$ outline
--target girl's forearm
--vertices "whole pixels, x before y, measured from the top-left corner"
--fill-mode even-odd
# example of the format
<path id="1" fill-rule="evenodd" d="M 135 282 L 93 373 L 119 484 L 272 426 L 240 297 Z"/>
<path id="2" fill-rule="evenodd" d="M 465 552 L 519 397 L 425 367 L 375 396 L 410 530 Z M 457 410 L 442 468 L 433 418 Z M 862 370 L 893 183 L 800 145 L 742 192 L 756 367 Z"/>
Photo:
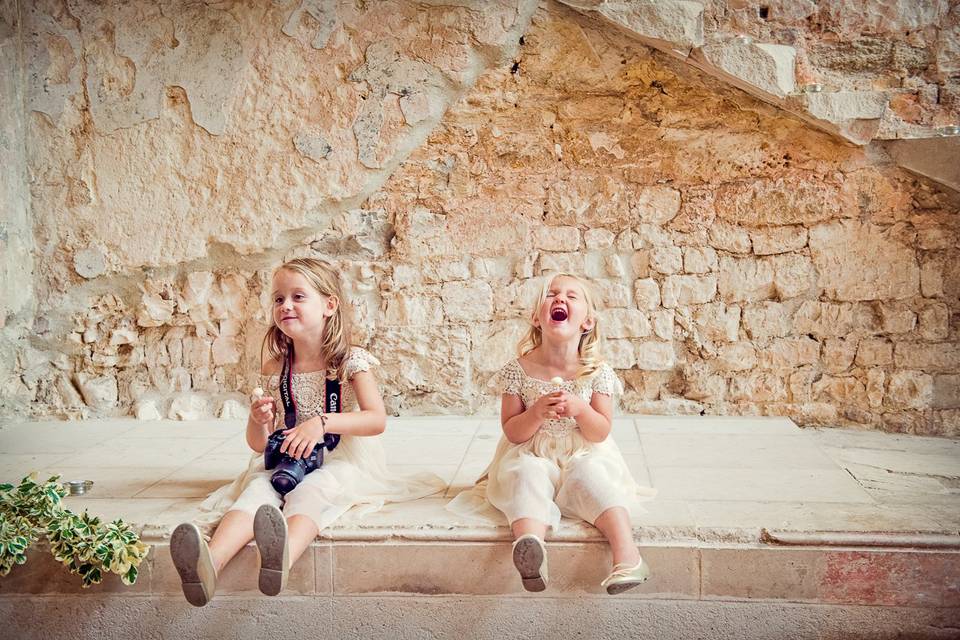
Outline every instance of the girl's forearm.
<path id="1" fill-rule="evenodd" d="M 519 444 L 525 442 L 533 437 L 542 424 L 533 413 L 529 409 L 511 418 L 503 424 L 502 428 L 507 439 L 514 444 Z"/>
<path id="2" fill-rule="evenodd" d="M 260 453 L 264 451 L 269 434 L 267 426 L 259 423 L 255 423 L 252 418 L 248 418 L 246 433 L 246 440 L 249 447 L 255 452 Z"/>
<path id="3" fill-rule="evenodd" d="M 611 430 L 611 421 L 605 416 L 588 405 L 586 409 L 578 415 L 575 419 L 584 439 L 590 442 L 600 442 L 606 439 Z"/>
<path id="4" fill-rule="evenodd" d="M 325 431 L 328 433 L 359 436 L 370 436 L 382 434 L 386 425 L 386 414 L 380 411 L 370 410 L 362 410 L 342 413 L 325 414 L 326 418 Z M 306 421 L 321 424 L 321 417 L 315 417 Z"/>

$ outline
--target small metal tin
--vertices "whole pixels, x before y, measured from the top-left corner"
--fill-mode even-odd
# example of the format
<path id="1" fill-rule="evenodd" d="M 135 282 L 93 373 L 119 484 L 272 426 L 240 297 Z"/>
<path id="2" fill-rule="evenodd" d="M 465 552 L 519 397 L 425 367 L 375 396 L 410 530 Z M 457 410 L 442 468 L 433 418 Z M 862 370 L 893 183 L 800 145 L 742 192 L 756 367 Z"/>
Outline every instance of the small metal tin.
<path id="1" fill-rule="evenodd" d="M 818 83 L 809 83 L 802 88 L 807 93 L 819 93 L 823 91 L 823 86 Z"/>
<path id="2" fill-rule="evenodd" d="M 937 128 L 937 133 L 942 136 L 955 136 L 960 135 L 960 125 L 953 124 L 951 125 L 947 125 L 941 126 Z"/>
<path id="3" fill-rule="evenodd" d="M 85 494 L 93 486 L 94 482 L 90 480 L 75 480 L 73 481 L 69 481 L 63 482 L 63 486 L 68 490 L 69 494 L 72 496 Z"/>

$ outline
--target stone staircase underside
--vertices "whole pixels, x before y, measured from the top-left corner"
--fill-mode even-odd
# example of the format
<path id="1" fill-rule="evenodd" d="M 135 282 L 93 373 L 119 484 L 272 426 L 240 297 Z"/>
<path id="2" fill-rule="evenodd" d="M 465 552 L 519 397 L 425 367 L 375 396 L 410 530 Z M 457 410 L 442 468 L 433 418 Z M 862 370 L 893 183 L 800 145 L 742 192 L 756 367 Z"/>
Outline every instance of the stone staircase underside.
<path id="1" fill-rule="evenodd" d="M 953 51 L 960 48 L 960 32 L 954 15 L 901 15 L 899 3 L 875 10 L 891 13 L 859 26 L 862 32 L 844 33 L 845 22 L 835 19 L 820 32 L 811 32 L 799 15 L 776 16 L 805 10 L 815 19 L 816 4 L 744 2 L 718 4 L 708 17 L 704 4 L 683 0 L 558 0 L 564 4 L 624 30 L 641 42 L 791 113 L 814 126 L 861 146 L 884 141 L 883 147 L 900 166 L 960 191 L 956 167 L 960 165 L 960 100 L 948 96 L 956 92 L 958 68 Z M 918 46 L 908 44 L 912 26 L 916 32 L 937 32 L 935 44 L 914 39 Z M 837 45 L 830 37 L 848 45 L 849 52 L 839 54 L 833 48 L 821 52 L 822 45 Z M 836 10 L 855 15 L 866 3 L 851 2 Z M 928 48 L 936 48 L 932 63 L 918 60 Z M 886 66 L 888 73 L 882 77 L 863 72 Z M 901 31 L 903 39 L 890 41 L 889 34 Z M 916 3 L 934 12 L 934 3 Z M 925 139 L 922 145 L 911 141 Z"/>

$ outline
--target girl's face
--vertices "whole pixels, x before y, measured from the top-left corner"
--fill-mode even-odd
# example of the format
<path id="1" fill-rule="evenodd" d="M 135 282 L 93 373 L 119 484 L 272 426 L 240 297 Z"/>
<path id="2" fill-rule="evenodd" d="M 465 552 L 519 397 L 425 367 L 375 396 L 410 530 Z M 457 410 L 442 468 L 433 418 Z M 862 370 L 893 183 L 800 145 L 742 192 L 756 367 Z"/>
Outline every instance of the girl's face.
<path id="1" fill-rule="evenodd" d="M 272 284 L 273 320 L 281 332 L 292 339 L 320 339 L 327 320 L 336 311 L 338 302 L 336 297 L 323 295 L 313 287 L 303 275 L 295 271 L 281 269 L 275 273 Z"/>
<path id="2" fill-rule="evenodd" d="M 551 281 L 545 298 L 533 317 L 534 326 L 540 327 L 544 340 L 579 339 L 583 332 L 590 330 L 595 322 L 589 316 L 589 309 L 583 285 L 576 279 L 565 276 L 558 276 Z"/>

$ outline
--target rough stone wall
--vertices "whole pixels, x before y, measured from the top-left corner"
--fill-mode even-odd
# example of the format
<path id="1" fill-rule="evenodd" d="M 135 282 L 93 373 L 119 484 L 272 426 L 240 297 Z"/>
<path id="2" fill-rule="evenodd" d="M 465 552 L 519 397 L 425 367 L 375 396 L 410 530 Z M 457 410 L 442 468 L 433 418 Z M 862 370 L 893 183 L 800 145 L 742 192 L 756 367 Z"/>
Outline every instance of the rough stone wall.
<path id="1" fill-rule="evenodd" d="M 607 355 L 629 384 L 622 408 L 631 411 L 673 413 L 752 413 L 788 415 L 802 423 L 857 424 L 931 433 L 957 433 L 960 348 L 958 342 L 957 201 L 860 148 L 846 145 L 662 56 L 634 46 L 632 39 L 557 7 L 537 13 L 515 68 L 489 73 L 385 187 L 382 201 L 396 227 L 393 277 L 386 282 L 384 323 L 399 327 L 378 337 L 383 352 L 418 338 L 447 351 L 446 366 L 460 369 L 454 379 L 473 379 L 475 387 L 509 355 L 524 328 L 523 314 L 531 296 L 530 277 L 558 267 L 594 277 L 606 310 Z M 408 367 L 402 360 L 395 369 L 405 394 L 416 387 L 402 378 Z"/>
<path id="2" fill-rule="evenodd" d="M 271 264 L 298 254 L 332 258 L 342 267 L 361 342 L 383 359 L 383 387 L 389 410 L 406 413 L 483 411 L 494 408 L 483 382 L 512 354 L 539 274 L 562 267 L 594 278 L 603 304 L 608 358 L 628 384 L 621 408 L 629 411 L 786 414 L 801 423 L 850 424 L 923 433 L 960 434 L 960 288 L 957 197 L 899 170 L 880 149 L 853 147 L 638 42 L 627 32 L 550 2 L 371 3 L 331 2 L 189 4 L 136 2 L 115 6 L 74 1 L 24 6 L 33 220 L 36 246 L 36 333 L 2 392 L 32 398 L 37 414 L 239 415 L 252 380 L 265 320 L 263 295 Z"/>
<path id="3" fill-rule="evenodd" d="M 22 49 L 22 27 L 19 3 L 15 0 L 1 0 L 0 5 L 0 166 L 4 167 L 0 173 L 0 390 L 0 413 L 22 409 L 30 399 L 27 393 L 13 394 L 21 367 L 18 361 L 33 321 L 33 234 L 29 211 L 30 201 L 27 182 L 24 110 L 24 71 Z"/>

